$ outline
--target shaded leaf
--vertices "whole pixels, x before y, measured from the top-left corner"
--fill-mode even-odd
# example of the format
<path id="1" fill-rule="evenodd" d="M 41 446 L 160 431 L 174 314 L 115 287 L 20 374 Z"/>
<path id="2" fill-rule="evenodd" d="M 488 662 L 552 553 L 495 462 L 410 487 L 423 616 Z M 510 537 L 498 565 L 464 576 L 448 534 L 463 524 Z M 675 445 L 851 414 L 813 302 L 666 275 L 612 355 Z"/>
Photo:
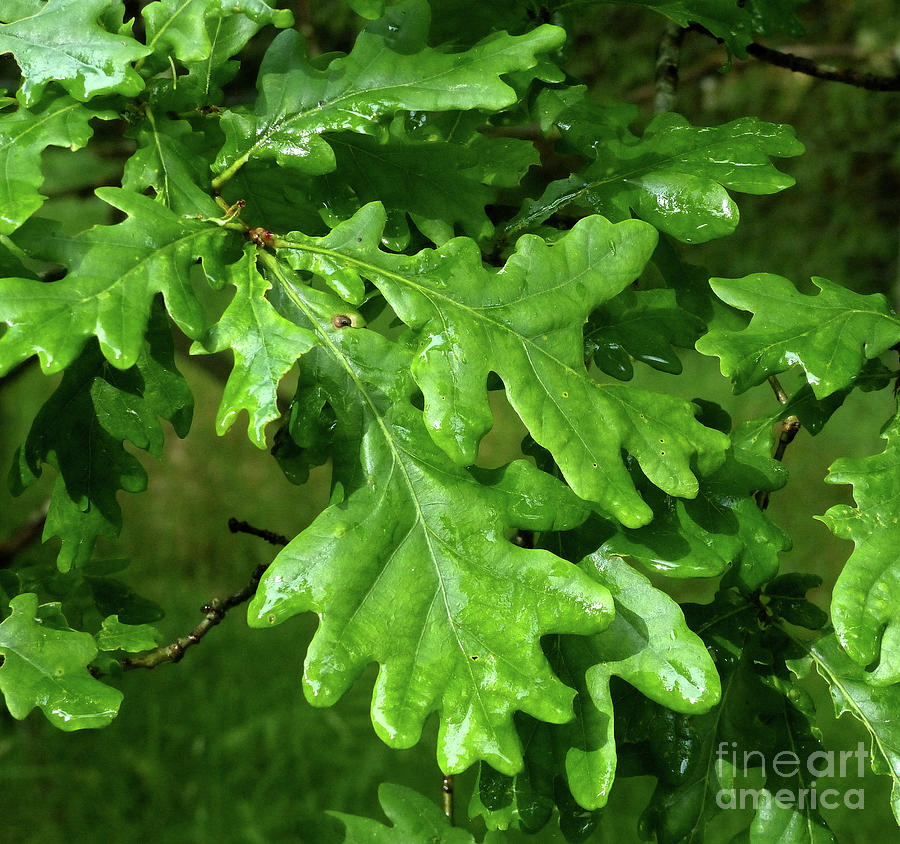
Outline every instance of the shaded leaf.
<path id="1" fill-rule="evenodd" d="M 97 536 L 116 537 L 121 527 L 121 511 L 115 496 L 119 489 L 138 493 L 146 487 L 147 475 L 138 461 L 123 447 L 126 440 L 159 458 L 165 435 L 156 417 L 168 419 L 182 438 L 189 430 L 194 402 L 187 386 L 174 364 L 172 337 L 166 320 L 158 308 L 151 321 L 147 340 L 133 368 L 123 371 L 111 368 L 92 342 L 66 370 L 60 385 L 36 416 L 24 446 L 18 450 L 10 475 L 11 488 L 16 495 L 41 475 L 43 463 L 51 464 L 58 472 L 44 530 L 44 540 L 57 535 L 63 540 L 57 564 L 63 571 L 88 561 Z"/>
<path id="2" fill-rule="evenodd" d="M 849 386 L 870 360 L 878 356 L 900 340 L 900 322 L 883 294 L 862 295 L 846 289 L 823 278 L 813 277 L 813 284 L 821 291 L 816 296 L 799 293 L 788 279 L 768 273 L 758 273 L 739 279 L 711 278 L 710 283 L 717 296 L 730 305 L 755 314 L 744 330 L 713 330 L 699 340 L 695 346 L 702 354 L 720 356 L 722 374 L 732 378 L 735 391 L 739 393 L 799 362 L 817 399 L 821 399 Z"/>
<path id="3" fill-rule="evenodd" d="M 134 40 L 130 34 L 131 25 L 122 25 L 125 9 L 120 0 L 48 0 L 36 12 L 6 24 L 0 24 L 0 53 L 11 52 L 18 63 L 24 78 L 21 91 L 25 104 L 30 106 L 39 101 L 48 82 L 58 82 L 77 100 L 86 101 L 97 95 L 115 93 L 134 97 L 145 85 L 130 63 L 150 53 L 150 49 Z M 102 24 L 114 19 L 121 28 L 115 33 L 107 31 Z M 10 19 L 1 10 L 0 21 Z"/>
<path id="4" fill-rule="evenodd" d="M 655 231 L 637 220 L 614 225 L 599 217 L 585 218 L 552 246 L 536 236 L 524 236 L 504 268 L 494 273 L 484 269 L 476 243 L 460 238 L 413 256 L 387 254 L 378 248 L 385 219 L 383 208 L 374 202 L 323 239 L 292 234 L 276 242 L 297 269 L 309 270 L 332 282 L 362 275 L 378 287 L 399 317 L 422 337 L 412 372 L 425 396 L 425 419 L 432 437 L 458 464 L 474 463 L 478 442 L 493 423 L 485 386 L 491 370 L 503 379 L 509 400 L 537 442 L 549 450 L 577 495 L 598 503 L 626 525 L 636 527 L 650 521 L 651 511 L 638 495 L 621 459 L 623 448 L 635 456 L 652 482 L 675 496 L 696 496 L 698 485 L 690 464 L 695 458 L 700 472 L 706 474 L 721 462 L 728 438 L 697 423 L 691 405 L 678 399 L 620 385 L 602 386 L 589 377 L 584 367 L 582 325 L 589 312 L 620 291 L 639 274 L 655 243 Z"/>
<path id="5" fill-rule="evenodd" d="M 410 354 L 371 331 L 333 327 L 329 318 L 341 301 L 310 288 L 293 286 L 271 260 L 282 293 L 284 314 L 313 326 L 323 342 L 303 359 L 325 391 L 336 418 L 334 477 L 345 493 L 280 553 L 265 575 L 247 613 L 252 626 L 267 626 L 304 611 L 316 611 L 322 620 L 305 659 L 304 690 L 311 704 L 334 704 L 369 662 L 380 663 L 371 715 L 378 735 L 392 747 L 410 747 L 418 741 L 427 714 L 439 710 L 438 762 L 446 773 L 460 772 L 480 758 L 511 774 L 521 766 L 521 752 L 511 716 L 516 709 L 556 723 L 571 718 L 572 693 L 553 676 L 540 648 L 539 637 L 550 632 L 590 633 L 607 626 L 612 605 L 607 590 L 550 552 L 522 549 L 505 538 L 514 529 L 567 529 L 585 518 L 588 509 L 560 483 L 522 460 L 499 469 L 470 472 L 453 464 L 432 442 L 411 399 L 416 388 L 409 374 Z"/>
<path id="6" fill-rule="evenodd" d="M 162 640 L 162 635 L 159 630 L 147 624 L 134 625 L 122 623 L 116 614 L 103 619 L 101 630 L 96 634 L 97 646 L 101 651 L 111 651 L 120 650 L 131 653 L 136 653 L 152 649 L 158 646 Z"/>
<path id="7" fill-rule="evenodd" d="M 427 842 L 435 844 L 475 844 L 475 840 L 467 830 L 454 828 L 438 806 L 412 789 L 389 783 L 383 783 L 378 788 L 379 801 L 392 826 L 387 827 L 375 820 L 334 811 L 328 813 L 343 822 L 346 829 L 345 844 L 371 844 L 415 842 Z"/>
<path id="8" fill-rule="evenodd" d="M 100 682 L 90 675 L 86 667 L 98 653 L 92 635 L 83 632 L 56 629 L 43 623 L 39 615 L 37 595 L 25 592 L 9 601 L 12 613 L 0 626 L 0 653 L 4 656 L 0 668 L 0 687 L 11 716 L 20 720 L 25 718 L 33 708 L 40 707 L 53 726 L 66 731 L 107 726 L 116 715 L 123 696 L 121 692 Z"/>

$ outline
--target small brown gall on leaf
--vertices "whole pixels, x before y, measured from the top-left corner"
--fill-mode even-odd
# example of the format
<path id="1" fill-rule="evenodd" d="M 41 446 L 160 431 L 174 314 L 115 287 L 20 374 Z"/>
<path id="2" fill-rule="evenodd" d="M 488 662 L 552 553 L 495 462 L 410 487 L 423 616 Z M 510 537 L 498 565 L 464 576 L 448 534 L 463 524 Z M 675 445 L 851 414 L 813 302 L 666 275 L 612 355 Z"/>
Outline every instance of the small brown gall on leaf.
<path id="1" fill-rule="evenodd" d="M 358 327 L 358 321 L 355 314 L 334 314 L 331 319 L 332 326 L 336 329 L 342 329 L 348 327 Z"/>

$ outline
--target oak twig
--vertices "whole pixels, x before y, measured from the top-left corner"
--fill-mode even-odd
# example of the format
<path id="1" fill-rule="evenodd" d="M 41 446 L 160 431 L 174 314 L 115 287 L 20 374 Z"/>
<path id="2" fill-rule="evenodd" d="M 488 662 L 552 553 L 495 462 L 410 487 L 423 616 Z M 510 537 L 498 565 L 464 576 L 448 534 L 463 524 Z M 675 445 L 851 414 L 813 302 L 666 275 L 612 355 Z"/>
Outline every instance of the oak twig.
<path id="1" fill-rule="evenodd" d="M 782 461 L 787 447 L 793 440 L 801 427 L 800 420 L 794 415 L 790 415 L 781 421 L 779 434 L 776 449 L 772 458 L 778 461 Z M 770 495 L 769 491 L 761 491 L 756 493 L 756 502 L 759 509 L 763 510 L 767 509 L 769 503 Z"/>
<path id="2" fill-rule="evenodd" d="M 257 567 L 248 583 L 243 588 L 224 599 L 214 599 L 201 608 L 205 618 L 187 635 L 179 638 L 167 645 L 161 646 L 143 655 L 127 658 L 122 661 L 122 668 L 126 670 L 138 668 L 153 668 L 162 663 L 180 661 L 188 648 L 198 643 L 211 629 L 219 624 L 230 609 L 247 601 L 254 595 L 260 580 L 269 564 L 262 564 Z"/>
<path id="3" fill-rule="evenodd" d="M 288 544 L 288 539 L 282 535 L 263 529 L 257 528 L 244 521 L 237 520 L 233 517 L 229 519 L 228 526 L 232 533 L 245 533 L 259 537 L 273 545 L 284 546 Z"/>
<path id="4" fill-rule="evenodd" d="M 900 91 L 900 74 L 890 77 L 848 69 L 836 70 L 818 64 L 809 58 L 776 50 L 754 42 L 747 46 L 747 52 L 750 56 L 773 65 L 820 79 L 837 82 L 872 91 Z"/>

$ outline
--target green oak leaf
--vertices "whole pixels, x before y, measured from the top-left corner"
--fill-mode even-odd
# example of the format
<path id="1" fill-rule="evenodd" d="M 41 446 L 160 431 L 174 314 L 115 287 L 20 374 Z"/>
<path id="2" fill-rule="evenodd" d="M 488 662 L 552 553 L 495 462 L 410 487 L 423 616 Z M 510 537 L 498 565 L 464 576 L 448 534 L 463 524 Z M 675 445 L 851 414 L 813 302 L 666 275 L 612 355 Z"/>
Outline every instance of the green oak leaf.
<path id="1" fill-rule="evenodd" d="M 45 197 L 39 192 L 42 183 L 41 152 L 50 145 L 76 150 L 85 146 L 93 133 L 89 120 L 95 118 L 110 119 L 115 115 L 111 112 L 91 109 L 63 95 L 53 98 L 46 98 L 32 110 L 21 106 L 16 110 L 0 116 L 0 235 L 9 235 L 42 206 Z"/>
<path id="2" fill-rule="evenodd" d="M 39 612 L 37 594 L 25 593 L 14 597 L 9 603 L 12 613 L 0 626 L 0 653 L 4 657 L 0 669 L 0 687 L 10 714 L 17 719 L 22 720 L 36 707 L 40 707 L 49 721 L 60 730 L 69 731 L 107 726 L 115 717 L 123 696 L 121 692 L 93 678 L 86 668 L 98 653 L 94 640 L 90 634 L 69 629 L 57 629 L 42 622 Z"/>
<path id="3" fill-rule="evenodd" d="M 224 20 L 237 15 L 244 16 L 254 24 L 256 30 L 268 24 L 281 28 L 293 25 L 293 14 L 288 10 L 276 10 L 263 0 L 158 0 L 145 6 L 141 13 L 145 21 L 147 46 L 152 51 L 165 55 L 171 53 L 181 62 L 200 62 L 210 57 L 214 48 L 214 43 L 210 36 L 210 29 L 217 28 Z"/>
<path id="4" fill-rule="evenodd" d="M 654 484 L 675 496 L 696 496 L 699 485 L 690 466 L 695 457 L 700 474 L 711 472 L 722 460 L 728 437 L 698 424 L 691 405 L 679 399 L 619 385 L 598 385 L 584 368 L 582 324 L 600 303 L 617 294 L 639 275 L 656 242 L 655 230 L 638 220 L 613 224 L 601 217 L 587 217 L 552 245 L 533 235 L 522 237 L 505 267 L 494 272 L 485 269 L 474 241 L 457 237 L 436 250 L 425 250 L 413 256 L 388 254 L 378 249 L 386 217 L 382 205 L 373 202 L 323 239 L 291 234 L 275 241 L 296 268 L 311 271 L 334 283 L 362 287 L 361 276 L 376 284 L 399 317 L 421 337 L 412 372 L 425 396 L 425 421 L 434 440 L 461 466 L 474 463 L 478 442 L 494 422 L 485 390 L 489 371 L 496 372 L 504 382 L 508 398 L 536 441 L 550 451 L 573 490 L 582 498 L 596 502 L 630 528 L 648 523 L 653 513 L 636 491 L 621 458 L 623 449 L 631 453 Z"/>
<path id="5" fill-rule="evenodd" d="M 22 227 L 15 240 L 28 253 L 60 263 L 70 271 L 63 279 L 49 283 L 17 278 L 0 279 L 0 321 L 10 326 L 0 339 L 0 375 L 35 353 L 46 373 L 59 372 L 77 357 L 89 337 L 95 334 L 108 361 L 122 370 L 132 366 L 139 356 L 153 298 L 162 291 L 169 314 L 186 335 L 196 340 L 206 328 L 206 318 L 189 279 L 196 258 L 202 258 L 207 277 L 223 278 L 222 262 L 226 239 L 232 236 L 225 230 L 197 220 L 180 219 L 153 199 L 117 188 L 100 188 L 95 192 L 104 201 L 128 214 L 129 220 L 112 226 L 98 226 L 71 237 L 44 225 Z"/>
<path id="6" fill-rule="evenodd" d="M 101 629 L 96 635 L 97 647 L 103 651 L 111 651 L 120 650 L 131 653 L 137 653 L 153 649 L 161 643 L 162 635 L 159 630 L 148 624 L 140 624 L 136 625 L 123 623 L 119 620 L 118 615 L 110 615 L 102 621 Z"/>
<path id="7" fill-rule="evenodd" d="M 722 374 L 731 378 L 738 394 L 799 362 L 817 399 L 821 399 L 849 386 L 870 360 L 875 358 L 900 340 L 900 321 L 883 294 L 863 295 L 846 289 L 824 278 L 812 277 L 813 284 L 821 291 L 816 295 L 801 294 L 787 278 L 768 273 L 758 273 L 739 279 L 712 278 L 709 282 L 717 296 L 730 305 L 755 314 L 744 330 L 712 330 L 697 342 L 696 347 L 702 354 L 720 357 Z"/>
<path id="8" fill-rule="evenodd" d="M 828 684 L 837 718 L 847 712 L 863 724 L 871 736 L 871 745 L 869 754 L 871 767 L 875 773 L 889 776 L 892 781 L 891 806 L 895 820 L 900 824 L 900 732 L 895 714 L 900 708 L 900 685 L 873 686 L 865 669 L 848 657 L 835 635 L 828 635 L 806 647 L 809 659 L 792 663 L 791 668 L 803 676 L 811 663 Z"/>
<path id="9" fill-rule="evenodd" d="M 613 604 L 606 588 L 547 551 L 522 549 L 506 538 L 515 529 L 567 529 L 585 519 L 588 508 L 557 480 L 522 460 L 495 470 L 468 471 L 453 464 L 433 443 L 411 399 L 416 391 L 409 372 L 411 354 L 372 331 L 333 327 L 330 318 L 342 304 L 334 296 L 292 284 L 274 259 L 266 259 L 288 301 L 277 301 L 284 314 L 313 326 L 322 341 L 303 361 L 327 393 L 336 418 L 334 477 L 345 493 L 281 551 L 264 576 L 247 613 L 251 626 L 268 626 L 305 611 L 318 612 L 321 622 L 306 657 L 303 680 L 306 697 L 315 706 L 333 705 L 368 663 L 381 664 L 373 696 L 372 717 L 378 735 L 393 748 L 415 745 L 429 712 L 439 711 L 438 761 L 443 771 L 455 774 L 482 758 L 504 773 L 515 773 L 523 762 L 512 716 L 517 709 L 556 724 L 571 719 L 573 693 L 554 677 L 539 645 L 540 636 L 554 632 L 593 633 L 608 625 Z"/>
<path id="10" fill-rule="evenodd" d="M 172 120 L 165 116 L 155 115 L 151 107 L 144 108 L 144 119 L 127 133 L 137 141 L 138 147 L 126 162 L 121 187 L 139 194 L 149 187 L 154 189 L 158 201 L 180 216 L 199 216 L 215 218 L 221 216 L 222 210 L 212 198 L 208 169 L 204 162 L 208 154 L 206 139 L 184 120 Z"/>
<path id="11" fill-rule="evenodd" d="M 214 188 L 223 185 L 250 159 L 271 159 L 310 175 L 331 172 L 336 166 L 334 151 L 322 136 L 324 132 L 346 131 L 379 135 L 383 132 L 382 121 L 400 111 L 441 111 L 460 109 L 500 110 L 515 103 L 517 94 L 500 76 L 535 66 L 538 54 L 557 48 L 565 37 L 560 28 L 544 25 L 523 36 L 494 33 L 466 52 L 446 53 L 423 45 L 429 8 L 420 0 L 409 0 L 390 10 L 400 23 L 382 29 L 380 21 L 360 33 L 351 52 L 320 69 L 307 60 L 303 38 L 295 31 L 284 31 L 273 41 L 260 66 L 256 107 L 225 110 L 220 121 L 227 140 L 214 163 Z M 424 21 L 425 29 L 415 45 L 406 42 L 406 30 L 419 31 Z M 402 52 L 390 48 L 399 39 Z"/>
<path id="12" fill-rule="evenodd" d="M 592 359 L 607 374 L 621 380 L 630 380 L 633 376 L 632 360 L 638 360 L 660 371 L 680 374 L 683 366 L 673 347 L 692 348 L 703 328 L 700 319 L 680 306 L 676 300 L 676 291 L 669 289 L 625 290 L 602 305 L 591 316 L 584 330 L 585 356 Z"/>
<path id="13" fill-rule="evenodd" d="M 346 829 L 345 844 L 405 844 L 413 842 L 427 842 L 431 844 L 476 844 L 470 832 L 460 828 L 454 828 L 438 806 L 411 788 L 384 782 L 378 789 L 379 803 L 393 826 L 387 827 L 377 821 L 367 818 L 334 811 L 327 812 L 342 822 Z M 486 837 L 485 844 L 490 841 Z"/>
<path id="14" fill-rule="evenodd" d="M 900 682 L 900 598 L 898 594 L 900 571 L 897 550 L 900 545 L 900 415 L 889 422 L 882 435 L 887 445 L 882 453 L 861 458 L 840 458 L 830 467 L 826 482 L 837 484 L 852 484 L 856 509 L 846 505 L 834 505 L 820 518 L 837 537 L 854 541 L 855 547 L 834 585 L 831 609 L 832 622 L 838 639 L 851 658 L 861 666 L 877 665 L 866 675 L 874 685 L 887 685 Z"/>
<path id="15" fill-rule="evenodd" d="M 125 10 L 122 0 L 49 0 L 32 14 L 5 24 L 0 23 L 0 54 L 11 52 L 20 66 L 24 78 L 21 93 L 26 105 L 30 106 L 39 101 L 48 82 L 59 82 L 75 100 L 86 101 L 97 95 L 115 93 L 134 97 L 145 85 L 130 63 L 149 54 L 150 49 L 134 40 L 130 34 L 130 25 L 121 26 Z M 121 27 L 116 33 L 110 32 L 103 28 L 102 22 L 109 23 L 111 16 Z M 0 21 L 10 19 L 0 9 Z"/>
<path id="16" fill-rule="evenodd" d="M 265 425 L 279 416 L 276 397 L 278 383 L 300 356 L 317 344 L 317 337 L 311 330 L 296 325 L 278 314 L 264 295 L 271 285 L 257 270 L 255 245 L 247 244 L 243 258 L 229 270 L 230 280 L 237 290 L 234 297 L 218 322 L 191 349 L 191 354 L 206 354 L 232 349 L 234 353 L 234 368 L 227 381 L 216 419 L 217 432 L 222 435 L 231 427 L 241 410 L 247 410 L 249 417 L 248 435 L 259 448 L 266 448 Z"/>
<path id="17" fill-rule="evenodd" d="M 701 243 L 733 233 L 740 213 L 728 190 L 758 195 L 775 193 L 793 185 L 795 179 L 776 170 L 769 158 L 800 155 L 804 149 L 791 127 L 768 123 L 752 116 L 715 127 L 694 127 L 682 116 L 672 113 L 658 114 L 639 138 L 626 128 L 635 119 L 637 109 L 578 104 L 562 111 L 554 120 L 564 137 L 593 162 L 568 178 L 551 182 L 538 200 L 527 200 L 520 212 L 506 225 L 507 238 L 536 226 L 563 209 L 574 205 L 621 221 L 634 215 L 683 242 Z"/>
<path id="18" fill-rule="evenodd" d="M 552 728 L 555 743 L 563 748 L 568 785 L 576 802 L 587 810 L 605 806 L 616 771 L 616 748 L 613 733 L 613 703 L 610 691 L 610 677 L 619 676 L 651 700 L 675 712 L 703 714 L 720 702 L 721 690 L 717 672 L 703 642 L 687 626 L 679 605 L 618 557 L 597 552 L 579 563 L 582 570 L 610 590 L 615 604 L 614 622 L 605 630 L 588 637 L 559 636 L 551 660 L 563 680 L 579 691 L 575 722 Z"/>
<path id="19" fill-rule="evenodd" d="M 156 308 L 135 366 L 124 371 L 110 367 L 94 342 L 65 371 L 60 385 L 37 414 L 24 445 L 18 450 L 9 476 L 13 494 L 19 494 L 41 474 L 44 462 L 58 470 L 44 530 L 44 540 L 57 535 L 63 540 L 57 563 L 62 571 L 87 562 L 97 536 L 117 537 L 123 520 L 116 496 L 118 489 L 139 493 L 146 487 L 147 475 L 137 459 L 123 447 L 126 440 L 160 458 L 165 435 L 157 417 L 168 419 L 180 437 L 187 435 L 193 411 L 193 400 L 188 387 L 175 366 L 171 332 L 161 308 Z"/>

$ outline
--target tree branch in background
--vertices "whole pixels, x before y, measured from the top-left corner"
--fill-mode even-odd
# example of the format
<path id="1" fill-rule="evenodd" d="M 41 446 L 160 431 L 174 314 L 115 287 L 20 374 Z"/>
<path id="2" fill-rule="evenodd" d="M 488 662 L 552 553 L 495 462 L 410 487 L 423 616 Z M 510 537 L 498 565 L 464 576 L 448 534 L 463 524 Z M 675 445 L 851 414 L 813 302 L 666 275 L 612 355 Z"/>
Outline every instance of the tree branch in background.
<path id="1" fill-rule="evenodd" d="M 258 566 L 246 586 L 224 599 L 214 599 L 201 608 L 205 618 L 186 636 L 180 637 L 170 644 L 161 646 L 145 654 L 123 660 L 122 667 L 126 670 L 137 668 L 153 668 L 162 663 L 180 661 L 188 648 L 196 644 L 214 627 L 220 623 L 229 610 L 249 600 L 255 593 L 261 578 L 268 566 L 267 562 Z M 232 533 L 242 532 L 257 536 L 272 544 L 282 546 L 287 545 L 287 538 L 270 531 L 253 527 L 246 522 L 231 518 L 228 524 Z"/>
<path id="2" fill-rule="evenodd" d="M 833 81 L 873 91 L 900 91 L 900 74 L 890 77 L 861 72 L 851 69 L 836 70 L 816 63 L 810 59 L 790 53 L 781 52 L 754 42 L 747 46 L 747 53 L 757 59 L 792 71 L 829 81 Z"/>
<path id="3" fill-rule="evenodd" d="M 655 69 L 655 83 L 654 110 L 656 114 L 675 110 L 677 89 L 679 77 L 680 51 L 686 30 L 673 22 L 669 22 L 666 27 L 658 47 Z"/>
<path id="4" fill-rule="evenodd" d="M 8 567 L 18 553 L 40 538 L 42 533 L 50 503 L 49 499 L 29 520 L 26 524 L 21 527 L 8 539 L 0 544 L 0 568 Z"/>
<path id="5" fill-rule="evenodd" d="M 263 539 L 271 544 L 283 547 L 288 544 L 288 539 L 282 535 L 263 529 L 257 528 L 244 521 L 240 521 L 235 518 L 230 518 L 228 524 L 229 528 L 232 533 L 245 533 L 256 536 Z"/>
<path id="6" fill-rule="evenodd" d="M 202 607 L 204 618 L 187 636 L 181 637 L 169 644 L 161 646 L 145 654 L 123 660 L 122 667 L 126 670 L 138 668 L 153 668 L 162 663 L 180 661 L 188 648 L 198 643 L 211 629 L 219 624 L 230 609 L 247 601 L 255 594 L 259 582 L 269 564 L 261 564 L 255 570 L 248 584 L 238 591 L 224 599 L 215 599 Z"/>

